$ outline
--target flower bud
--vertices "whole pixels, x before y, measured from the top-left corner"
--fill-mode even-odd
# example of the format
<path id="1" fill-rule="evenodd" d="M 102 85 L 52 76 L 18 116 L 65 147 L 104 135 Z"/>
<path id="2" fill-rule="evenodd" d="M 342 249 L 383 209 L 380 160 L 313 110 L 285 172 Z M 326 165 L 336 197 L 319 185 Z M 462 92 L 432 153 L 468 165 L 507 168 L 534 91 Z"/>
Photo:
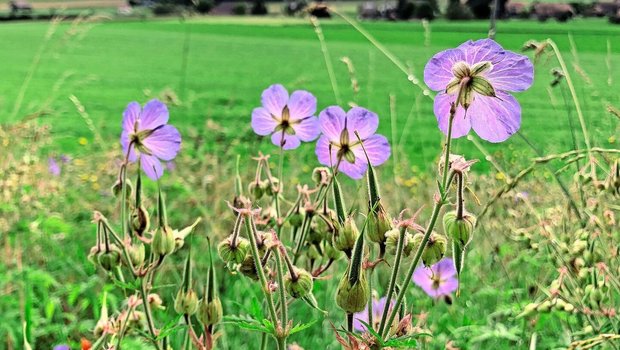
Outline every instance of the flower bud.
<path id="1" fill-rule="evenodd" d="M 243 263 L 250 248 L 250 242 L 246 239 L 241 237 L 237 237 L 235 244 L 232 243 L 233 236 L 229 236 L 229 237 L 223 240 L 218 246 L 218 253 L 222 260 L 226 263 L 232 263 L 239 264 Z"/>
<path id="2" fill-rule="evenodd" d="M 456 211 L 450 211 L 445 214 L 443 218 L 443 222 L 445 234 L 451 239 L 459 242 L 462 247 L 464 247 L 471 241 L 476 221 L 475 217 L 468 213 L 464 213 L 462 218 L 458 218 Z"/>
<path id="3" fill-rule="evenodd" d="M 185 292 L 182 287 L 178 292 L 174 303 L 174 307 L 175 311 L 179 314 L 188 315 L 192 315 L 197 312 L 198 304 L 198 298 L 195 292 L 191 288 L 186 291 Z"/>
<path id="4" fill-rule="evenodd" d="M 111 271 L 115 268 L 121 265 L 121 257 L 120 253 L 116 247 L 111 247 L 110 251 L 102 251 L 98 256 L 98 260 L 99 264 L 103 269 L 107 271 Z"/>
<path id="5" fill-rule="evenodd" d="M 87 257 L 88 261 L 95 265 L 98 263 L 98 257 L 101 251 L 101 248 L 99 244 L 96 244 L 96 245 L 90 248 L 89 253 Z"/>
<path id="6" fill-rule="evenodd" d="M 586 249 L 588 245 L 587 241 L 579 239 L 574 242 L 571 248 L 570 253 L 574 256 L 581 256 L 581 255 Z"/>
<path id="7" fill-rule="evenodd" d="M 442 259 L 446 251 L 447 247 L 447 240 L 445 237 L 434 232 L 432 232 L 429 238 L 426 246 L 422 254 L 422 259 L 425 266 L 429 267 L 437 262 Z M 424 234 L 422 233 L 417 233 L 413 239 L 416 247 L 420 246 L 423 240 Z"/>
<path id="8" fill-rule="evenodd" d="M 252 197 L 254 201 L 257 201 L 261 199 L 264 193 L 264 190 L 260 182 L 254 181 L 253 181 L 249 183 L 248 187 L 248 191 Z"/>
<path id="9" fill-rule="evenodd" d="M 148 302 L 151 308 L 156 309 L 164 310 L 167 307 L 163 306 L 163 302 L 161 298 L 158 294 L 152 293 L 147 296 L 147 298 Z"/>
<path id="10" fill-rule="evenodd" d="M 342 252 L 334 247 L 332 244 L 331 240 L 329 241 L 325 240 L 323 244 L 323 249 L 325 257 L 331 260 L 338 260 L 342 254 Z"/>
<path id="11" fill-rule="evenodd" d="M 139 242 L 138 243 L 130 245 L 128 248 L 128 254 L 132 264 L 135 267 L 142 265 L 145 259 L 145 248 L 143 244 Z"/>
<path id="12" fill-rule="evenodd" d="M 134 232 L 139 236 L 143 236 L 144 232 L 148 230 L 150 225 L 150 220 L 149 215 L 145 208 L 141 204 L 139 207 L 135 208 L 132 214 L 131 223 L 131 227 Z"/>
<path id="13" fill-rule="evenodd" d="M 541 303 L 537 305 L 536 310 L 538 312 L 542 312 L 542 313 L 550 311 L 553 305 L 552 304 L 550 300 L 546 300 Z"/>
<path id="14" fill-rule="evenodd" d="M 221 321 L 223 317 L 223 313 L 221 301 L 218 297 L 209 302 L 205 296 L 199 303 L 198 310 L 196 316 L 200 323 L 204 326 L 212 326 L 217 324 Z"/>
<path id="15" fill-rule="evenodd" d="M 523 310 L 517 317 L 518 318 L 526 317 L 536 313 L 538 305 L 539 304 L 534 303 L 530 303 L 525 306 Z"/>
<path id="16" fill-rule="evenodd" d="M 277 191 L 281 192 L 281 187 L 279 179 L 272 176 L 270 180 L 266 180 L 261 183 L 261 187 L 263 187 L 264 192 L 267 196 L 272 197 L 276 192 Z"/>
<path id="17" fill-rule="evenodd" d="M 352 250 L 359 235 L 359 231 L 353 218 L 354 217 L 347 217 L 342 228 L 336 231 L 332 237 L 332 244 L 334 248 L 340 251 L 347 252 L 349 255 L 351 250 Z"/>
<path id="18" fill-rule="evenodd" d="M 385 234 L 386 238 L 386 253 L 392 255 L 396 255 L 398 242 L 400 235 L 400 230 L 395 228 L 389 231 Z M 403 254 L 405 257 L 409 257 L 415 247 L 412 233 L 406 232 L 404 236 L 403 249 Z"/>
<path id="19" fill-rule="evenodd" d="M 294 280 L 290 273 L 285 276 L 284 284 L 287 292 L 290 296 L 297 299 L 302 298 L 309 294 L 312 290 L 313 286 L 313 278 L 311 274 L 307 271 L 303 269 L 294 268 L 294 275 L 295 279 Z"/>
<path id="20" fill-rule="evenodd" d="M 359 279 L 355 283 L 351 284 L 349 277 L 349 271 L 347 271 L 342 278 L 337 289 L 336 300 L 337 305 L 347 313 L 354 313 L 363 311 L 367 304 L 370 294 L 366 276 L 363 272 L 359 273 Z"/>
<path id="21" fill-rule="evenodd" d="M 318 167 L 313 169 L 312 175 L 312 179 L 317 186 L 321 184 L 322 183 L 326 184 L 330 182 L 331 180 L 331 171 L 326 167 Z"/>
<path id="22" fill-rule="evenodd" d="M 302 226 L 304 218 L 305 213 L 305 209 L 300 207 L 289 216 L 288 221 L 292 227 L 300 228 Z"/>
<path id="23" fill-rule="evenodd" d="M 389 215 L 380 203 L 374 212 L 371 212 L 368 219 L 367 236 L 370 241 L 377 243 L 384 243 L 386 238 L 385 239 L 385 234 L 392 229 L 392 221 Z"/>
<path id="24" fill-rule="evenodd" d="M 251 279 L 255 281 L 259 280 L 258 272 L 253 258 L 251 255 L 247 255 L 239 267 L 239 272 Z M 266 266 L 263 267 L 266 275 L 270 275 L 270 269 Z"/>
<path id="25" fill-rule="evenodd" d="M 159 256 L 165 256 L 170 254 L 174 252 L 175 248 L 175 241 L 173 231 L 169 226 L 165 226 L 158 228 L 154 235 L 152 243 L 152 249 L 153 253 Z"/>
<path id="26" fill-rule="evenodd" d="M 305 250 L 305 254 L 308 259 L 312 261 L 313 260 L 319 260 L 322 256 L 320 252 L 319 251 L 317 244 L 310 244 L 308 248 Z"/>
<path id="27" fill-rule="evenodd" d="M 114 197 L 119 198 L 122 194 L 122 182 L 121 180 L 117 180 L 115 184 L 112 186 L 111 191 L 114 196 Z M 126 199 L 130 198 L 133 192 L 133 187 L 130 180 L 128 178 L 126 181 Z"/>

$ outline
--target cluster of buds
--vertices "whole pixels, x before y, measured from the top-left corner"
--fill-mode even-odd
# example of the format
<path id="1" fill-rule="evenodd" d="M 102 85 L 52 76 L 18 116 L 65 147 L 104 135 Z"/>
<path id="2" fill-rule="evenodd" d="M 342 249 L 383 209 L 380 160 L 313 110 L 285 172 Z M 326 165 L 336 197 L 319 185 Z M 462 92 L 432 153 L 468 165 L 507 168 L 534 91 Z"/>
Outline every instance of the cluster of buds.
<path id="1" fill-rule="evenodd" d="M 577 311 L 574 305 L 558 297 L 555 297 L 538 303 L 531 303 L 526 305 L 521 313 L 516 317 L 521 318 L 543 313 L 548 313 L 552 311 L 557 311 L 569 313 L 573 313 Z"/>

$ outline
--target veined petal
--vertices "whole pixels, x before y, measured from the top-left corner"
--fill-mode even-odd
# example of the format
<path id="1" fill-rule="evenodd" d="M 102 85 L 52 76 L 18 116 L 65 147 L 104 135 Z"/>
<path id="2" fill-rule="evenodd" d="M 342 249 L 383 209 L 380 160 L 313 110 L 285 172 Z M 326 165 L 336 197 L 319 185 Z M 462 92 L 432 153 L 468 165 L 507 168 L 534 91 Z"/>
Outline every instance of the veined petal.
<path id="1" fill-rule="evenodd" d="M 299 124 L 293 124 L 292 127 L 295 132 L 295 135 L 302 141 L 307 142 L 315 140 L 319 136 L 320 132 L 319 122 L 317 117 L 312 116 L 304 118 Z"/>
<path id="2" fill-rule="evenodd" d="M 130 132 L 134 131 L 134 127 L 135 123 L 140 117 L 141 112 L 142 108 L 138 102 L 130 102 L 127 106 L 123 113 L 123 117 L 122 126 L 124 131 Z"/>
<path id="3" fill-rule="evenodd" d="M 319 122 L 321 131 L 330 141 L 339 142 L 341 133 L 345 125 L 345 121 L 346 113 L 341 107 L 337 106 L 330 106 L 320 112 L 319 117 Z"/>
<path id="4" fill-rule="evenodd" d="M 283 109 L 287 104 L 289 98 L 287 90 L 280 84 L 275 84 L 270 86 L 262 92 L 261 100 L 264 107 L 272 114 L 279 119 L 281 117 Z"/>
<path id="5" fill-rule="evenodd" d="M 390 146 L 387 138 L 382 135 L 376 134 L 367 139 L 363 141 L 364 148 L 359 144 L 355 145 L 352 150 L 357 158 L 361 158 L 366 163 L 366 157 L 363 151 L 365 147 L 369 159 L 372 166 L 378 166 L 382 164 L 390 158 L 391 152 Z"/>
<path id="6" fill-rule="evenodd" d="M 501 60 L 495 63 L 490 71 L 483 74 L 491 83 L 496 90 L 513 91 L 517 92 L 526 90 L 532 85 L 534 77 L 534 68 L 532 63 L 528 57 L 508 51 L 504 51 Z"/>
<path id="7" fill-rule="evenodd" d="M 167 106 L 159 100 L 154 99 L 146 103 L 140 117 L 140 123 L 139 130 L 152 130 L 158 127 L 167 123 L 169 118 L 169 114 Z"/>
<path id="8" fill-rule="evenodd" d="M 289 134 L 283 131 L 280 131 L 273 133 L 271 139 L 273 144 L 279 147 L 281 147 L 285 150 L 289 150 L 297 148 L 300 144 L 300 140 L 298 136 Z"/>
<path id="9" fill-rule="evenodd" d="M 443 279 L 439 282 L 439 286 L 437 290 L 437 296 L 442 296 L 449 295 L 457 290 L 459 282 L 458 281 L 455 277 L 454 277 L 443 280 Z"/>
<path id="10" fill-rule="evenodd" d="M 181 136 L 177 129 L 170 125 L 165 125 L 158 128 L 143 141 L 143 145 L 149 150 L 151 154 L 164 161 L 169 161 L 175 158 L 180 149 L 181 141 Z"/>
<path id="11" fill-rule="evenodd" d="M 449 95 L 444 93 L 440 93 L 435 97 L 434 104 L 434 113 L 437 118 L 439 127 L 442 132 L 447 135 L 448 131 L 450 114 L 450 104 L 456 100 L 456 95 Z M 466 114 L 464 108 L 461 106 L 457 106 L 456 112 L 453 123 L 452 138 L 459 138 L 468 134 L 471 128 L 470 117 L 471 106 Z"/>
<path id="12" fill-rule="evenodd" d="M 319 163 L 323 164 L 323 165 L 331 167 L 336 165 L 337 161 L 337 154 L 338 148 L 334 147 L 331 148 L 331 157 L 330 154 L 330 146 L 329 148 L 330 143 L 329 139 L 326 135 L 322 135 L 317 142 L 315 152 L 317 156 Z"/>
<path id="13" fill-rule="evenodd" d="M 415 271 L 412 278 L 414 283 L 424 290 L 425 293 L 431 296 L 435 297 L 435 290 L 431 287 L 433 287 L 432 274 L 432 270 L 422 266 L 418 266 Z"/>
<path id="14" fill-rule="evenodd" d="M 424 81 L 429 88 L 435 91 L 440 91 L 445 90 L 449 83 L 454 77 L 452 70 L 454 64 L 460 61 L 464 61 L 465 57 L 462 50 L 458 49 L 450 49 L 438 53 L 431 58 L 426 65 L 424 71 Z"/>
<path id="15" fill-rule="evenodd" d="M 359 133 L 361 139 L 366 139 L 375 133 L 378 127 L 379 122 L 378 115 L 364 108 L 358 107 L 354 107 L 348 111 L 346 115 L 346 126 L 349 132 L 349 140 L 352 142 L 356 142 L 357 138 L 355 131 Z"/>
<path id="16" fill-rule="evenodd" d="M 456 270 L 453 263 L 451 259 L 445 258 L 438 262 L 434 265 L 432 267 L 433 272 L 438 275 L 441 276 L 441 279 L 446 279 L 452 277 L 456 275 Z"/>
<path id="17" fill-rule="evenodd" d="M 306 118 L 315 114 L 317 101 L 315 97 L 311 93 L 301 90 L 299 90 L 292 93 L 288 102 L 289 113 L 291 122 Z"/>
<path id="18" fill-rule="evenodd" d="M 474 101 L 468 111 L 468 116 L 471 120 L 471 124 L 474 130 L 481 138 L 494 143 L 505 141 L 513 134 L 519 130 L 521 123 L 521 109 L 519 104 L 515 98 L 509 94 L 499 91 L 496 97 L 489 97 L 477 95 Z"/>
<path id="19" fill-rule="evenodd" d="M 482 39 L 474 41 L 468 41 L 460 45 L 458 49 L 462 50 L 466 61 L 470 65 L 474 65 L 482 61 L 489 61 L 494 65 L 498 59 L 498 55 L 504 51 L 502 47 L 492 39 Z"/>
<path id="20" fill-rule="evenodd" d="M 252 112 L 252 117 L 251 124 L 252 128 L 256 134 L 263 136 L 273 133 L 276 128 L 278 124 L 278 121 L 272 117 L 271 113 L 265 108 L 261 107 L 257 107 Z"/>
<path id="21" fill-rule="evenodd" d="M 357 180 L 362 179 L 367 170 L 368 166 L 365 159 L 358 158 L 356 157 L 354 163 L 350 163 L 344 158 L 340 163 L 338 170 L 353 179 Z"/>
<path id="22" fill-rule="evenodd" d="M 146 175 L 153 180 L 158 180 L 162 176 L 164 171 L 160 161 L 157 157 L 151 155 L 141 154 L 140 157 L 141 166 Z"/>

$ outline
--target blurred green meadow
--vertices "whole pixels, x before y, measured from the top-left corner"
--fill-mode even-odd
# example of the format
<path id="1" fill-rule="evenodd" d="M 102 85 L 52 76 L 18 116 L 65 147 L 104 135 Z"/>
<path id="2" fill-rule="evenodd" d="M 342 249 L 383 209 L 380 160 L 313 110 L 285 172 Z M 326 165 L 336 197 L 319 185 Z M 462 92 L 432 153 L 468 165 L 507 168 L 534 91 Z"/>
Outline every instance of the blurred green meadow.
<path id="1" fill-rule="evenodd" d="M 375 46 L 350 25 L 340 20 L 319 21 L 337 81 L 334 92 L 315 30 L 308 20 L 273 18 L 196 17 L 121 21 L 87 17 L 69 22 L 23 22 L 0 24 L 0 136 L 8 164 L 27 163 L 27 176 L 12 164 L 4 169 L 3 188 L 14 200 L 1 204 L 0 240 L 4 253 L 0 261 L 0 349 L 21 349 L 23 321 L 33 349 L 49 349 L 59 343 L 77 344 L 82 337 L 93 339 L 91 332 L 99 315 L 102 291 L 109 291 L 110 310 L 119 306 L 123 297 L 86 258 L 95 236 L 89 213 L 96 209 L 109 215 L 116 203 L 107 193 L 114 182 L 121 153 L 119 141 L 122 112 L 129 101 L 145 102 L 156 96 L 169 104 L 171 120 L 185 138 L 175 169 L 163 178 L 162 186 L 168 194 L 171 223 L 177 227 L 203 217 L 195 235 L 196 252 L 204 252 L 207 234 L 216 242 L 230 232 L 233 218 L 224 201 L 234 197 L 232 178 L 237 155 L 241 155 L 242 176 L 246 182 L 253 177 L 252 157 L 260 150 L 278 157 L 269 140 L 255 136 L 250 127 L 251 110 L 260 105 L 260 92 L 273 83 L 312 92 L 318 98 L 318 110 L 334 104 L 357 104 L 380 114 L 380 130 L 393 144 L 393 158 L 379 170 L 389 208 L 395 213 L 406 207 L 419 208 L 432 193 L 432 176 L 441 148 L 442 136 L 432 112 L 432 93 L 425 90 L 422 74 L 426 61 L 437 52 L 487 35 L 488 22 L 416 22 L 400 23 L 362 22 L 363 27 L 408 67 L 409 74 L 402 72 Z M 538 349 L 565 348 L 570 341 L 570 334 L 580 322 L 561 315 L 544 314 L 535 322 L 515 317 L 557 269 L 547 257 L 522 255 L 520 243 L 508 239 L 518 218 L 520 225 L 538 221 L 531 217 L 524 218 L 512 212 L 516 196 L 511 194 L 481 228 L 469 256 L 460 299 L 434 301 L 414 286 L 406 300 L 416 314 L 426 314 L 428 327 L 435 336 L 422 346 L 442 350 L 451 339 L 461 349 L 492 349 L 527 348 L 535 337 Z M 554 39 L 567 62 L 583 109 L 592 142 L 595 146 L 618 148 L 618 120 L 610 116 L 607 108 L 620 105 L 617 87 L 620 80 L 620 28 L 600 19 L 578 19 L 565 23 L 510 20 L 499 22 L 497 40 L 505 48 L 518 52 L 528 40 Z M 540 152 L 547 154 L 584 147 L 569 91 L 564 85 L 553 87 L 551 70 L 558 66 L 555 57 L 545 54 L 537 58 L 534 87 L 517 95 L 523 111 L 521 133 L 500 145 L 456 139 L 453 152 L 482 160 L 474 166 L 475 188 L 483 204 L 499 188 Z M 317 321 L 307 330 L 289 339 L 306 349 L 339 349 L 329 322 L 339 325 L 343 320 L 339 311 L 325 316 L 300 302 L 293 304 L 291 314 L 297 321 Z M 255 314 L 260 312 L 260 289 L 245 278 L 228 274 L 218 261 L 219 286 L 226 314 Z M 294 181 L 284 190 L 292 193 L 294 184 L 308 182 L 313 168 L 318 165 L 312 145 L 305 145 L 285 159 L 285 167 L 294 173 Z M 563 199 L 548 169 L 542 168 L 524 188 L 532 193 L 532 201 L 562 206 Z M 245 334 L 234 325 L 224 324 L 218 345 L 225 349 L 256 349 L 260 341 L 258 333 Z M 315 291 L 319 305 L 333 305 L 334 281 L 317 281 Z M 167 268 L 160 275 L 169 284 L 159 293 L 171 298 L 180 279 L 179 269 Z M 59 179 L 47 173 L 47 157 L 71 156 Z M 345 182 L 354 200 L 352 206 L 364 208 L 364 185 Z M 196 281 L 206 274 L 207 254 L 195 254 Z M 359 91 L 352 89 L 350 69 L 340 60 L 345 56 L 352 62 Z M 151 182 L 146 185 L 150 203 L 155 201 L 156 185 Z M 329 277 L 340 276 L 345 264 L 341 261 Z M 125 345 L 131 350 L 147 347 L 137 343 Z M 174 258 L 170 265 L 182 266 L 181 256 Z M 22 181 L 12 187 L 13 173 Z M 166 312 L 172 321 L 174 312 L 170 306 Z M 424 209 L 421 216 L 426 219 L 431 208 Z"/>

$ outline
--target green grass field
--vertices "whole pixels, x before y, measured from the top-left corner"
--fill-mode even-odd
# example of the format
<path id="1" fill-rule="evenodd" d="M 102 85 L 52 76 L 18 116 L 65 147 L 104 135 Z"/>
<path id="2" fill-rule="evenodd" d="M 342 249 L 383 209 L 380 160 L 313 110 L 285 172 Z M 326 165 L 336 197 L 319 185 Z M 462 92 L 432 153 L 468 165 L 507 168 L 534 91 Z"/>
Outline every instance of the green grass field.
<path id="1" fill-rule="evenodd" d="M 305 89 L 317 96 L 319 110 L 339 102 L 331 86 L 318 39 L 310 22 L 296 18 L 217 18 L 164 19 L 51 24 L 40 22 L 6 23 L 0 29 L 0 103 L 0 124 L 7 125 L 37 115 L 39 124 L 51 126 L 51 140 L 38 151 L 39 158 L 66 153 L 77 159 L 88 160 L 111 150 L 117 151 L 122 112 L 129 101 L 144 102 L 155 96 L 168 98 L 172 122 L 189 141 L 182 150 L 184 165 L 193 166 L 203 160 L 213 175 L 229 183 L 236 154 L 253 155 L 259 150 L 275 153 L 269 140 L 256 137 L 249 124 L 252 109 L 260 105 L 260 93 L 270 84 L 281 83 L 290 90 Z M 533 297 L 530 290 L 556 272 L 549 262 L 521 255 L 517 244 L 505 244 L 503 236 L 514 227 L 503 226 L 501 217 L 493 215 L 468 259 L 471 267 L 463 281 L 464 296 L 452 305 L 431 299 L 413 287 L 408 302 L 419 308 L 413 312 L 429 311 L 435 337 L 427 348 L 442 349 L 448 339 L 459 339 L 463 349 L 500 349 L 527 348 L 532 333 L 539 337 L 539 349 L 554 348 L 567 343 L 563 337 L 574 324 L 545 314 L 534 324 L 511 316 Z M 31 257 L 31 279 L 51 287 L 52 293 L 35 285 L 30 293 L 41 298 L 25 307 L 42 327 L 33 331 L 40 344 L 51 345 L 89 333 L 96 320 L 100 291 L 113 289 L 96 278 L 96 270 L 84 257 L 94 240 L 89 211 L 99 205 L 112 210 L 112 200 L 93 193 L 82 194 L 83 186 L 67 187 L 67 198 L 58 200 L 60 215 L 69 222 L 60 229 L 71 232 L 65 237 L 43 235 L 58 228 L 46 229 L 49 217 L 36 217 L 39 226 L 30 226 L 30 218 L 24 218 L 18 231 L 9 233 L 9 246 L 41 231 L 29 248 L 43 254 Z M 423 178 L 438 156 L 442 138 L 432 111 L 432 100 L 355 29 L 341 20 L 320 22 L 335 72 L 341 104 L 356 103 L 380 114 L 380 132 L 391 140 L 396 158 Z M 559 46 L 573 78 L 594 145 L 617 147 L 617 122 L 608 115 L 607 105 L 620 106 L 617 88 L 620 77 L 620 28 L 598 19 L 565 23 L 522 21 L 499 22 L 497 40 L 507 49 L 518 51 L 527 40 L 553 39 Z M 537 61 L 534 87 L 517 95 L 523 111 L 521 133 L 545 154 L 573 149 L 572 129 L 582 141 L 568 90 L 562 85 L 551 89 L 551 70 L 559 65 L 553 56 L 543 56 Z M 425 62 L 436 52 L 459 45 L 466 40 L 486 37 L 488 23 L 433 21 L 427 33 L 420 22 L 400 23 L 364 22 L 363 27 L 410 67 L 414 79 L 421 81 Z M 165 188 L 181 196 L 170 205 L 171 220 L 176 224 L 194 214 L 206 212 L 219 218 L 205 224 L 219 238 L 228 233 L 232 218 L 223 201 L 232 197 L 232 186 L 227 193 L 216 193 L 205 209 L 196 209 L 204 199 L 194 185 L 208 183 L 206 172 L 184 178 L 172 176 Z M 339 349 L 329 322 L 342 323 L 341 314 L 325 317 L 297 302 L 290 313 L 298 320 L 308 313 L 317 323 L 304 333 L 290 339 L 307 349 Z M 250 313 L 258 307 L 259 289 L 244 278 L 225 276 L 224 268 L 218 264 L 224 309 L 231 313 Z M 519 165 L 535 155 L 518 135 L 498 146 L 481 141 L 483 147 L 514 175 Z M 259 340 L 257 333 L 246 335 L 230 324 L 223 327 L 222 349 L 257 349 Z M 286 160 L 288 166 L 305 179 L 317 162 L 311 145 L 305 145 Z M 455 141 L 455 152 L 483 160 L 474 170 L 482 174 L 493 168 L 476 147 L 464 138 Z M 420 205 L 423 199 L 387 186 L 394 210 L 403 203 Z M 317 283 L 315 290 L 320 305 L 332 305 L 335 282 Z M 339 59 L 346 56 L 353 62 L 360 87 L 358 95 L 351 91 L 348 69 Z M 19 349 L 21 329 L 0 327 L 0 334 L 12 334 Z M 196 254 L 197 275 L 204 276 L 206 256 Z M 167 268 L 164 279 L 179 283 L 179 272 Z M 107 187 L 115 180 L 107 170 L 99 181 Z M 19 310 L 1 310 L 9 318 L 19 320 Z M 379 172 L 388 178 L 394 166 L 388 165 Z M 119 296 L 110 295 L 111 305 L 119 306 Z M 85 110 L 81 114 L 75 106 L 76 97 Z M 395 102 L 393 115 L 390 111 L 390 95 Z M 50 274 L 37 274 L 36 265 Z M 85 203 L 84 197 L 101 203 Z M 200 249 L 205 247 L 204 239 L 199 239 Z M 334 275 L 344 268 L 342 261 Z M 423 188 L 414 193 L 428 194 Z M 20 274 L 11 277 L 21 282 Z"/>
<path id="2" fill-rule="evenodd" d="M 94 122 L 97 131 L 107 140 L 118 135 L 118 119 L 125 105 L 132 100 L 144 101 L 164 90 L 172 91 L 182 103 L 179 107 L 172 107 L 172 119 L 185 134 L 191 128 L 202 127 L 206 118 L 223 126 L 231 143 L 234 139 L 253 138 L 248 122 L 251 110 L 258 105 L 261 91 L 271 83 L 282 83 L 290 89 L 307 89 L 317 96 L 320 109 L 336 103 L 318 41 L 311 25 L 302 20 L 211 18 L 186 21 L 168 20 L 96 23 L 85 33 L 70 34 L 72 26 L 60 25 L 51 40 L 44 39 L 49 23 L 12 23 L 0 27 L 3 44 L 10 49 L 1 51 L 0 111 L 11 121 L 42 110 L 52 112 L 47 116 L 57 140 L 51 152 L 77 152 L 77 137 L 93 138 L 68 97 L 73 93 L 79 99 Z M 417 165 L 436 156 L 422 151 L 437 143 L 439 133 L 435 125 L 431 101 L 376 49 L 351 27 L 339 21 L 323 21 L 323 30 L 335 70 L 342 101 L 356 103 L 377 112 L 382 120 L 380 131 L 402 146 L 403 155 Z M 620 70 L 612 65 L 620 59 L 620 49 L 612 38 L 620 34 L 620 27 L 614 27 L 601 20 L 579 20 L 566 24 L 511 21 L 499 23 L 498 41 L 508 49 L 517 50 L 528 40 L 554 39 L 570 62 L 588 77 L 590 84 L 578 72 L 572 70 L 594 138 L 603 141 L 610 137 L 610 120 L 605 114 L 606 103 L 618 104 L 620 98 L 608 84 L 620 80 Z M 469 38 L 475 39 L 486 36 L 487 23 L 450 23 L 437 21 L 430 24 L 430 45 L 426 46 L 424 31 L 420 23 L 364 23 L 365 28 L 398 57 L 409 65 L 415 77 L 421 80 L 424 64 L 433 53 L 458 44 Z M 538 146 L 548 148 L 550 139 L 557 150 L 567 149 L 570 142 L 562 89 L 549 90 L 550 70 L 557 66 L 556 61 L 543 56 L 537 66 L 535 87 L 518 96 L 524 112 L 522 132 Z M 349 56 L 355 67 L 361 90 L 355 97 L 351 90 L 346 66 L 338 58 Z M 389 98 L 391 93 L 396 99 L 394 136 L 390 127 Z M 572 57 L 569 42 L 571 36 L 579 56 Z M 512 147 L 522 147 L 522 141 L 515 137 L 508 144 Z M 456 146 L 471 150 L 466 141 L 459 140 Z M 19 91 L 24 91 L 22 104 L 16 109 Z M 24 79 L 34 67 L 29 83 L 24 87 Z"/>

